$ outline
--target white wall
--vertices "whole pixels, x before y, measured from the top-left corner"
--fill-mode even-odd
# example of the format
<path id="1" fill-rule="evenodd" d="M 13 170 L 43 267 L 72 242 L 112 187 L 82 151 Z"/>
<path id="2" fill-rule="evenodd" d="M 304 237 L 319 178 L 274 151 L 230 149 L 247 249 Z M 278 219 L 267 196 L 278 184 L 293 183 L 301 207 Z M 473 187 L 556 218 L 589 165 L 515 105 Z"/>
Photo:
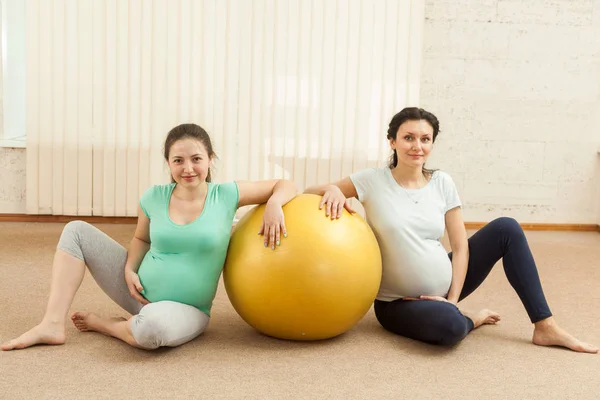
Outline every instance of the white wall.
<path id="1" fill-rule="evenodd" d="M 596 187 L 600 184 L 600 168 L 597 150 L 600 145 L 600 0 L 482 0 L 429 0 L 426 5 L 425 46 L 422 76 L 421 105 L 437 114 L 440 119 L 442 131 L 434 159 L 430 166 L 447 170 L 455 178 L 465 206 L 465 216 L 467 221 L 486 221 L 500 215 L 511 215 L 526 222 L 569 223 L 596 223 L 599 203 Z"/>
<path id="2" fill-rule="evenodd" d="M 465 205 L 465 220 L 470 221 L 486 221 L 501 215 L 511 215 L 524 222 L 567 223 L 600 223 L 600 129 L 600 0 L 428 0 L 426 5 L 425 42 L 422 77 L 421 105 L 439 115 L 442 130 L 430 166 L 445 169 L 454 177 Z M 25 153 L 21 150 L 0 149 L 0 212 L 9 212 L 23 204 Z"/>
<path id="3" fill-rule="evenodd" d="M 23 28 L 25 24 L 25 0 L 2 0 L 3 9 L 2 18 L 2 25 L 4 36 L 2 46 L 3 71 L 2 76 L 3 92 L 11 99 L 2 105 L 3 115 L 2 136 L 6 139 L 17 138 L 25 135 L 26 114 L 24 106 L 25 102 L 26 72 L 24 67 L 26 59 L 26 49 L 25 32 Z"/>
<path id="4" fill-rule="evenodd" d="M 600 227 L 600 179 L 597 179 L 596 192 L 596 196 L 595 196 L 597 207 L 596 222 L 599 227 Z M 600 145 L 598 148 L 597 169 L 597 173 L 599 173 L 600 175 Z M 598 114 L 600 114 L 600 103 L 598 109 Z"/>
<path id="5" fill-rule="evenodd" d="M 26 157 L 25 149 L 0 148 L 0 213 L 25 213 L 25 193 L 26 181 L 25 177 Z"/>

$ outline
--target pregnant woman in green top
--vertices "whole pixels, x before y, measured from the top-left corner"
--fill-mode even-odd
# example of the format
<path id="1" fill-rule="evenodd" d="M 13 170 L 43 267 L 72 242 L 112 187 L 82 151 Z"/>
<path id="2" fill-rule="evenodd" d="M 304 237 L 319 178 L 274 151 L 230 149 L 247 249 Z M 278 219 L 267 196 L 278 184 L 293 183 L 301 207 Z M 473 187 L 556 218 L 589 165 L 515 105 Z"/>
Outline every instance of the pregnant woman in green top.
<path id="1" fill-rule="evenodd" d="M 192 340 L 204 331 L 210 319 L 210 311 L 226 256 L 233 219 L 238 206 L 267 203 L 260 235 L 264 235 L 264 244 L 275 250 L 286 233 L 282 207 L 296 195 L 296 185 L 290 181 L 278 180 L 251 182 L 241 181 L 218 184 L 211 182 L 210 166 L 214 157 L 211 141 L 205 130 L 195 124 L 182 124 L 171 130 L 165 142 L 165 156 L 172 178 L 172 184 L 153 186 L 145 192 L 140 200 L 136 230 L 128 250 L 91 225 L 81 221 L 73 221 L 66 225 L 59 241 L 54 259 L 50 295 L 45 314 L 41 323 L 19 337 L 2 345 L 2 350 L 22 349 L 37 344 L 62 344 L 65 340 L 65 322 L 69 308 L 82 281 L 86 266 L 103 291 L 133 316 L 128 319 L 105 319 L 88 312 L 75 312 L 70 319 L 80 331 L 96 331 L 120 339 L 133 346 L 145 349 L 154 349 L 164 346 L 177 346 Z"/>

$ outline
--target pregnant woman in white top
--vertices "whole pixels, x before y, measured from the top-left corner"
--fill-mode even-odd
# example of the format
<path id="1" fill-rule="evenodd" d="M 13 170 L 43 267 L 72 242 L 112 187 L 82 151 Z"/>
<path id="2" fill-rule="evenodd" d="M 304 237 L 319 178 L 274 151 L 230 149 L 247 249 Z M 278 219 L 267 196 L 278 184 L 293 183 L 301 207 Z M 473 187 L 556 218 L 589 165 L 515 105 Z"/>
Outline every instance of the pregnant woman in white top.
<path id="1" fill-rule="evenodd" d="M 467 314 L 459 310 L 456 304 L 477 289 L 497 262 L 502 259 L 507 278 L 519 296 L 534 326 L 533 344 L 548 346 L 562 346 L 578 352 L 598 353 L 597 347 L 581 342 L 559 327 L 553 317 L 544 295 L 534 260 L 521 227 L 514 219 L 504 217 L 494 220 L 467 239 L 461 209 L 461 203 L 454 182 L 447 173 L 425 169 L 425 164 L 439 131 L 439 120 L 431 113 L 419 108 L 405 108 L 391 119 L 387 135 L 393 153 L 389 166 L 359 171 L 335 183 L 308 188 L 305 192 L 323 196 L 321 206 L 331 218 L 340 218 L 344 207 L 353 212 L 345 199 L 355 196 L 365 208 L 367 220 L 377 237 L 383 259 L 383 274 L 379 292 L 374 306 L 377 319 L 384 328 L 399 335 L 438 345 L 455 345 L 465 338 L 470 331 L 484 324 L 495 324 L 501 317 L 495 312 L 485 309 L 473 314 Z M 448 255 L 440 242 L 445 228 L 448 232 L 452 252 Z"/>

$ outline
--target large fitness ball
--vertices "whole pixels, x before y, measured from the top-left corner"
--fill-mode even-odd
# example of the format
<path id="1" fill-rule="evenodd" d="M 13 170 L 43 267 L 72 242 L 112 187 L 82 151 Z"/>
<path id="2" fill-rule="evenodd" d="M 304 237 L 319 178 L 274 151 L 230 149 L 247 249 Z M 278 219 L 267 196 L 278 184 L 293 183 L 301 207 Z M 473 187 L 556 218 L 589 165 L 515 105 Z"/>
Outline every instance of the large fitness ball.
<path id="1" fill-rule="evenodd" d="M 352 215 L 345 210 L 341 219 L 333 220 L 325 216 L 325 211 L 318 208 L 322 196 L 301 194 L 283 207 L 288 236 L 281 239 L 281 245 L 274 250 L 264 247 L 264 237 L 257 234 L 261 226 L 265 206 L 261 205 L 250 210 L 237 224 L 232 234 L 223 274 L 225 287 L 230 301 L 237 312 L 248 324 L 264 334 L 281 339 L 304 340 L 316 340 L 329 338 L 342 334 L 354 326 L 369 310 L 378 292 L 382 270 L 382 263 L 379 247 L 373 232 L 363 218 L 357 214 Z"/>

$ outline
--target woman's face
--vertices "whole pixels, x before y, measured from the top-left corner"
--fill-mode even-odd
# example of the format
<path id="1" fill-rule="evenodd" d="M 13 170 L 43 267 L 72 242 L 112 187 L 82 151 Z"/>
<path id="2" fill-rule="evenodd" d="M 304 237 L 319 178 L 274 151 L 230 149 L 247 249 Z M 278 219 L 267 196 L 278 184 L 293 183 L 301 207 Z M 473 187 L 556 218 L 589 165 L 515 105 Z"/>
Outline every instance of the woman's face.
<path id="1" fill-rule="evenodd" d="M 418 167 L 423 167 L 433 147 L 433 127 L 425 120 L 407 120 L 398 129 L 396 139 L 390 139 L 390 145 L 392 150 L 396 150 L 399 164 L 415 168 Z"/>
<path id="2" fill-rule="evenodd" d="M 211 165 L 211 158 L 202 142 L 198 140 L 189 138 L 174 141 L 169 151 L 168 165 L 173 178 L 178 185 L 189 188 L 194 188 L 205 182 Z"/>

